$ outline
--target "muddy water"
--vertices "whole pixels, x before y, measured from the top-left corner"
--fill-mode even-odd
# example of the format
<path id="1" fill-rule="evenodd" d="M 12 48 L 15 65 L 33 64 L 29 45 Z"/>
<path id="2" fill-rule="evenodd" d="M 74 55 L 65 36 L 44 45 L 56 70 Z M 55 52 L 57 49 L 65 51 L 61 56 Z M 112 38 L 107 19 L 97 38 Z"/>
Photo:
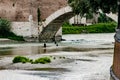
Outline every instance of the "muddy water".
<path id="1" fill-rule="evenodd" d="M 37 69 L 29 70 L 2 70 L 1 69 L 0 74 L 2 77 L 0 76 L 0 80 L 24 80 L 22 79 L 27 80 L 109 80 L 110 76 L 109 73 L 109 69 L 112 64 L 113 50 L 114 44 L 113 46 L 114 38 L 113 40 L 114 33 L 109 33 L 111 34 L 90 34 L 72 35 L 64 35 L 63 38 L 67 40 L 59 43 L 58 42 L 59 46 L 54 45 L 56 44 L 48 43 L 47 46 L 49 47 L 45 48 L 44 49 L 43 44 L 39 43 L 32 43 L 14 44 L 0 44 L 0 59 L 8 57 L 10 57 L 18 55 L 27 55 L 32 56 L 39 55 L 56 56 L 54 57 L 64 56 L 67 58 L 73 60 L 71 61 L 67 61 L 60 64 L 54 64 L 50 67 L 41 68 Z M 7 77 L 4 75 L 9 74 Z M 14 78 L 13 76 L 14 74 Z"/>
<path id="2" fill-rule="evenodd" d="M 64 34 L 63 39 L 66 39 L 66 41 L 63 41 L 57 44 L 60 45 L 56 47 L 56 45 L 52 43 L 48 43 L 47 46 L 47 48 L 44 48 L 42 43 L 22 43 L 8 44 L 4 44 L 0 43 L 0 56 L 13 55 L 23 55 L 38 54 L 51 53 L 59 51 L 64 51 L 69 52 L 74 51 L 72 52 L 77 51 L 86 51 L 98 49 L 106 49 L 110 48 L 109 49 L 113 48 L 114 37 L 114 33 L 110 33 L 106 34 L 89 34 L 73 35 L 65 35 Z"/>

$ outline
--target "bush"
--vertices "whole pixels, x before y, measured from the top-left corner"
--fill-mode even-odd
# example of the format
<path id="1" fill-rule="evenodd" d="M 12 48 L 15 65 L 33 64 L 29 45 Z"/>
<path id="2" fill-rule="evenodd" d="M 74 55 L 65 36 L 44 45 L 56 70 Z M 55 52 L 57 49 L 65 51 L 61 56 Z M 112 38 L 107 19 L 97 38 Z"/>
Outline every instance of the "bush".
<path id="1" fill-rule="evenodd" d="M 34 61 L 33 60 L 26 57 L 20 56 L 16 56 L 13 60 L 12 62 L 15 63 L 21 63 L 19 62 L 24 63 L 30 62 L 28 63 L 35 64 L 39 63 L 44 64 L 52 62 L 50 61 L 52 60 L 48 57 L 45 57 L 39 58 Z"/>
<path id="2" fill-rule="evenodd" d="M 10 30 L 11 22 L 5 19 L 1 19 L 0 17 L 0 36 L 6 37 L 10 34 L 7 33 L 11 31 Z"/>
<path id="3" fill-rule="evenodd" d="M 23 37 L 22 36 L 18 36 L 13 33 L 14 32 L 9 32 L 10 35 L 7 37 L 9 39 L 19 41 L 25 41 Z"/>
<path id="4" fill-rule="evenodd" d="M 44 64 L 52 62 L 50 61 L 52 60 L 48 57 L 42 57 L 44 58 L 40 58 L 36 59 L 34 63 L 39 63 Z"/>
<path id="5" fill-rule="evenodd" d="M 22 36 L 18 36 L 14 34 L 14 33 L 10 31 L 11 27 L 11 22 L 5 19 L 0 18 L 0 38 L 8 38 L 14 40 L 20 41 L 24 41 L 24 38 Z"/>
<path id="6" fill-rule="evenodd" d="M 13 59 L 13 63 L 17 63 L 22 62 L 23 63 L 30 62 L 30 59 L 22 56 L 17 56 Z"/>
<path id="7" fill-rule="evenodd" d="M 114 22 L 110 22 L 112 23 L 101 23 L 95 24 L 88 26 L 83 26 L 77 27 L 79 26 L 74 26 L 70 27 L 72 26 L 68 27 L 67 25 L 66 28 L 64 24 L 64 27 L 61 29 L 63 30 L 63 34 L 74 34 L 87 33 L 108 33 L 115 32 L 115 27 L 118 25 Z"/>

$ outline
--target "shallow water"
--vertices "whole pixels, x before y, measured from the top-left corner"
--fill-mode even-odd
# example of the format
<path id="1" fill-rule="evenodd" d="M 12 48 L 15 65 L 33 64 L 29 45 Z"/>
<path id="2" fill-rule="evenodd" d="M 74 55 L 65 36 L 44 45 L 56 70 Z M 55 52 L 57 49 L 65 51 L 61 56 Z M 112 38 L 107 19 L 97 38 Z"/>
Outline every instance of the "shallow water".
<path id="1" fill-rule="evenodd" d="M 72 35 L 63 35 L 63 39 L 66 39 L 66 41 L 61 41 L 63 42 L 57 43 L 60 45 L 56 47 L 56 45 L 52 43 L 47 43 L 47 48 L 44 48 L 42 43 L 22 43 L 18 44 L 20 43 L 10 44 L 0 44 L 0 56 L 15 55 L 23 55 L 38 54 L 51 53 L 59 51 L 64 51 L 68 52 L 69 50 L 69 52 L 74 51 L 86 51 L 88 50 L 89 52 L 90 48 L 100 48 L 98 49 L 107 48 L 113 48 L 112 42 L 114 42 L 114 37 L 113 39 L 114 33 L 109 33 L 107 34 L 88 34 Z M 84 49 L 84 48 L 88 48 L 89 49 Z M 95 49 L 90 49 L 93 50 Z"/>
<path id="2" fill-rule="evenodd" d="M 4 70 L 0 71 L 0 80 L 23 80 L 23 79 L 26 80 L 109 80 L 110 76 L 109 73 L 109 69 L 112 64 L 113 50 L 114 44 L 113 46 L 114 38 L 114 33 L 110 33 L 106 34 L 90 34 L 72 35 L 64 35 L 63 38 L 67 40 L 59 43 L 58 42 L 59 46 L 56 46 L 56 45 L 52 43 L 48 43 L 47 46 L 49 47 L 45 48 L 44 49 L 43 44 L 39 43 L 26 43 L 18 44 L 20 43 L 14 44 L 0 44 L 0 56 L 1 58 L 5 57 L 9 57 L 17 55 L 34 55 L 32 56 L 39 55 L 51 55 L 56 57 L 57 56 L 64 56 L 69 59 L 73 59 L 75 61 L 63 62 L 62 64 L 58 64 L 53 67 L 53 66 L 48 69 L 49 68 L 44 69 L 30 70 Z M 5 76 L 6 74 L 10 74 L 6 77 Z M 22 79 L 21 78 L 21 77 L 26 77 Z M 13 76 L 14 74 L 14 78 Z"/>

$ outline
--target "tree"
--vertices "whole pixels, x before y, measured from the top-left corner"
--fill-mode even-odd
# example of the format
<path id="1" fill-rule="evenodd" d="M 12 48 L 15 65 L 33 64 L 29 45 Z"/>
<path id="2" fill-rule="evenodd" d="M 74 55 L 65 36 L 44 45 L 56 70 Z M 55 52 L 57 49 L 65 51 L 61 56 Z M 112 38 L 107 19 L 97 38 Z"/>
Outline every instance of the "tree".
<path id="1" fill-rule="evenodd" d="M 119 0 L 88 0 L 91 8 L 93 12 L 98 12 L 101 9 L 103 11 L 103 13 L 109 13 L 112 12 L 112 13 L 115 13 L 118 12 L 118 27 L 116 27 L 120 29 L 120 14 L 119 14 L 120 13 L 120 5 L 118 6 L 118 2 L 119 2 Z M 119 8 L 118 8 L 119 7 Z"/>
<path id="2" fill-rule="evenodd" d="M 89 4 L 89 9 L 93 11 L 92 12 L 96 13 L 100 10 L 101 10 L 105 13 L 110 13 L 111 12 L 115 13 L 118 12 L 118 23 L 117 30 L 115 36 L 115 43 L 114 47 L 115 45 L 114 50 L 114 57 L 113 61 L 112 72 L 114 74 L 110 74 L 112 75 L 112 77 L 116 78 L 116 80 L 118 79 L 115 77 L 118 77 L 119 79 L 118 80 L 120 79 L 120 72 L 119 73 L 120 69 L 120 0 L 87 0 L 87 1 Z M 69 3 L 69 4 L 73 4 L 74 1 L 77 1 L 75 0 L 71 1 L 73 0 L 70 0 L 70 1 L 68 0 Z M 73 11 L 75 10 L 73 6 L 69 5 L 72 7 Z M 82 6 L 84 5 L 77 5 L 77 7 Z M 84 9 L 81 9 L 81 11 L 84 11 Z M 79 7 L 78 9 L 80 9 Z"/>
<path id="3" fill-rule="evenodd" d="M 84 14 L 89 12 L 90 7 L 89 6 L 88 0 L 68 0 L 69 5 L 72 7 L 73 11 L 76 15 L 79 15 L 80 14 L 82 18 Z"/>
<path id="4" fill-rule="evenodd" d="M 118 10 L 118 5 L 117 7 L 118 0 L 68 0 L 68 4 L 72 7 L 73 11 L 76 15 L 79 14 L 82 16 L 84 16 L 86 14 L 91 13 L 89 12 L 93 13 L 97 13 L 100 9 L 105 13 L 110 13 L 111 12 L 116 13 Z"/>
<path id="5" fill-rule="evenodd" d="M 79 14 L 81 18 L 87 13 L 89 12 L 89 4 L 87 0 L 68 0 L 69 5 L 71 6 L 75 16 L 76 14 L 77 16 L 77 20 L 78 20 L 78 18 Z M 81 5 L 81 6 L 80 7 L 80 5 Z M 78 22 L 78 21 L 77 21 L 77 22 Z"/>
<path id="6" fill-rule="evenodd" d="M 117 7 L 118 0 L 108 0 L 110 1 L 106 0 L 68 0 L 68 4 L 72 7 L 74 13 L 75 11 L 75 14 L 78 14 L 82 12 L 83 14 L 89 12 L 89 9 L 93 11 L 94 12 L 100 11 L 98 10 L 100 9 L 105 13 L 113 12 L 113 13 L 117 12 L 117 9 L 118 5 Z"/>
<path id="7" fill-rule="evenodd" d="M 38 7 L 37 12 L 38 22 L 38 26 L 40 21 L 41 23 L 41 16 L 40 9 Z"/>
<path id="8" fill-rule="evenodd" d="M 107 15 L 103 13 L 99 13 L 98 22 L 101 23 L 110 22 L 112 22 L 115 21 L 110 18 L 106 16 Z"/>
<path id="9" fill-rule="evenodd" d="M 104 13 L 108 13 L 113 12 L 113 13 L 117 12 L 117 6 L 118 0 L 108 0 L 110 1 L 106 0 L 88 0 L 89 3 L 91 8 L 93 11 L 94 12 L 100 11 L 98 10 L 101 9 Z"/>

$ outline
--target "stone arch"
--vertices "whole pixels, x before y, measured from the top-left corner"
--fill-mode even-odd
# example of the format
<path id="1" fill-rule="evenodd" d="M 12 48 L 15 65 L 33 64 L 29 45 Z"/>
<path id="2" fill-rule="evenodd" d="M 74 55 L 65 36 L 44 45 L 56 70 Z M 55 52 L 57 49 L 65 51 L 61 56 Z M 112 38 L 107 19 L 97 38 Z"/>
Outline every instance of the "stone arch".
<path id="1" fill-rule="evenodd" d="M 68 19 L 73 16 L 74 16 L 72 12 L 72 8 L 69 6 L 65 6 L 67 7 L 62 8 L 59 10 L 55 12 L 48 17 L 46 19 L 43 23 L 44 28 L 45 27 L 55 20 L 60 18 L 62 16 L 68 14 L 68 15 L 64 17 L 68 17 Z M 116 22 L 117 22 L 117 16 L 118 18 L 117 14 L 114 14 L 110 13 L 105 15 L 109 17 L 112 19 Z M 70 14 L 72 15 L 69 15 Z"/>
<path id="2" fill-rule="evenodd" d="M 55 12 L 48 17 L 46 19 L 43 23 L 44 28 L 45 27 L 55 20 L 63 15 L 72 13 L 72 8 L 69 6 L 62 8 L 59 10 Z M 73 17 L 73 14 L 72 15 Z M 70 15 L 70 17 L 71 17 L 71 16 Z"/>
<path id="3" fill-rule="evenodd" d="M 57 11 L 52 14 L 47 18 L 46 19 L 43 23 L 43 25 L 42 23 L 43 29 L 41 29 L 41 34 L 40 32 L 39 38 L 40 42 L 46 40 L 48 42 L 47 40 L 51 39 L 51 41 L 54 37 L 55 39 L 55 36 L 61 36 L 62 38 L 62 32 L 60 33 L 58 33 L 63 23 L 68 20 L 74 16 L 74 12 L 73 14 L 72 9 L 70 6 L 65 6 L 67 7 L 61 8 L 61 9 Z M 110 16 L 112 15 L 108 16 L 110 15 L 108 13 L 107 16 L 112 18 L 114 18 Z M 117 21 L 117 20 L 118 19 L 114 20 Z"/>
<path id="4" fill-rule="evenodd" d="M 56 36 L 60 36 L 59 37 L 60 40 L 62 36 L 62 32 L 61 31 L 63 30 L 60 30 L 61 27 L 64 22 L 68 20 L 75 15 L 73 13 L 71 7 L 67 6 L 67 7 L 62 8 L 59 10 L 50 15 L 47 19 L 46 17 L 45 23 L 44 21 L 43 23 L 42 27 L 43 25 L 43 30 L 41 32 L 39 36 L 39 41 L 42 42 L 45 40 L 47 40 L 44 42 L 48 42 L 49 40 L 53 40 Z"/>

